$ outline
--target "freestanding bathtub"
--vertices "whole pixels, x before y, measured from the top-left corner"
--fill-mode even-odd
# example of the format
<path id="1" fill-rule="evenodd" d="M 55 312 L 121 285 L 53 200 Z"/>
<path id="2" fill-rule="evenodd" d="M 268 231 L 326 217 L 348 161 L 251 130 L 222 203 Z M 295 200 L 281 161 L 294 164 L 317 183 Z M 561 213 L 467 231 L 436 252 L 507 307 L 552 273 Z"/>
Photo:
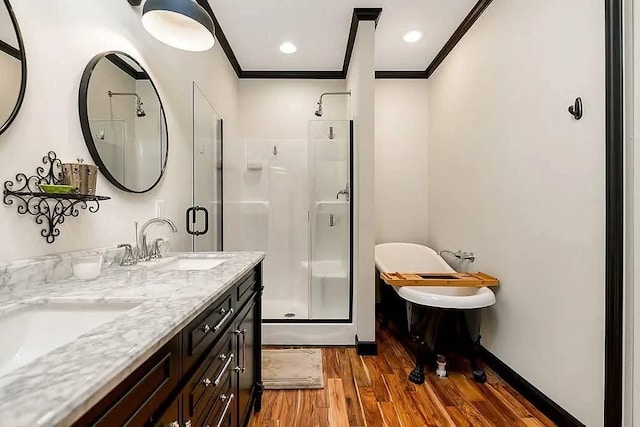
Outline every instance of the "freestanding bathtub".
<path id="1" fill-rule="evenodd" d="M 399 286 L 391 286 L 397 295 L 405 301 L 407 325 L 411 336 L 417 343 L 416 360 L 416 367 L 409 377 L 411 381 L 418 383 L 424 382 L 424 366 L 430 356 L 435 356 L 453 347 L 461 349 L 470 359 L 474 377 L 479 382 L 486 382 L 486 375 L 476 364 L 475 355 L 479 342 L 480 315 L 479 310 L 495 304 L 495 295 L 489 288 L 463 287 Z M 375 252 L 376 269 L 382 272 L 449 273 L 456 272 L 439 254 L 429 247 L 410 243 L 385 243 L 376 245 Z"/>

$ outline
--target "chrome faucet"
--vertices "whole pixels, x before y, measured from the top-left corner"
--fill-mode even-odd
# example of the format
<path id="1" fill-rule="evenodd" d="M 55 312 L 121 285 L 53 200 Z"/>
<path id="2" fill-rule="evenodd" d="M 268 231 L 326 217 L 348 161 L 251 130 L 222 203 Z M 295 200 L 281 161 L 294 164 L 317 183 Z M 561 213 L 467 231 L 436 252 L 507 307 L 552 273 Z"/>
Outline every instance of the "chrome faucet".
<path id="1" fill-rule="evenodd" d="M 476 258 L 473 252 L 466 252 L 459 250 L 455 252 L 455 253 L 449 250 L 443 250 L 438 253 L 438 255 L 442 256 L 444 254 L 448 254 L 453 256 L 461 260 L 467 260 L 471 262 L 475 262 Z"/>
<path id="2" fill-rule="evenodd" d="M 157 217 L 158 218 L 153 218 L 144 223 L 140 230 L 138 237 L 138 246 L 137 250 L 138 260 L 143 261 L 149 260 L 150 256 L 147 244 L 147 232 L 150 227 L 155 224 L 164 224 L 168 225 L 171 229 L 173 233 L 176 233 L 178 230 L 174 222 L 167 218 Z M 159 252 L 156 250 L 154 250 L 155 257 L 159 257 Z M 157 240 L 156 242 L 156 248 L 157 246 Z"/>
<path id="3" fill-rule="evenodd" d="M 350 200 L 350 184 L 351 183 L 347 182 L 345 189 L 338 191 L 338 193 L 336 195 L 336 200 L 339 200 L 340 196 L 340 195 L 344 195 L 347 202 Z"/>

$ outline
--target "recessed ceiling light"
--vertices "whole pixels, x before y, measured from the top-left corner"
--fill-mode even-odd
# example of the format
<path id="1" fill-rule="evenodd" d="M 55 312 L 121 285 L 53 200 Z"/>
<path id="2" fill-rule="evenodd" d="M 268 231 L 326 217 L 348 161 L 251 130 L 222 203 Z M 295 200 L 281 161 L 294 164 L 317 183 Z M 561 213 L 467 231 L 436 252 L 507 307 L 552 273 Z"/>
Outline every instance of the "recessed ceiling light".
<path id="1" fill-rule="evenodd" d="M 291 54 L 297 51 L 297 49 L 295 45 L 290 42 L 285 42 L 280 45 L 280 51 L 283 53 L 287 54 Z"/>
<path id="2" fill-rule="evenodd" d="M 419 31 L 411 31 L 406 33 L 403 37 L 404 41 L 409 43 L 413 43 L 416 42 L 422 38 L 422 33 Z"/>

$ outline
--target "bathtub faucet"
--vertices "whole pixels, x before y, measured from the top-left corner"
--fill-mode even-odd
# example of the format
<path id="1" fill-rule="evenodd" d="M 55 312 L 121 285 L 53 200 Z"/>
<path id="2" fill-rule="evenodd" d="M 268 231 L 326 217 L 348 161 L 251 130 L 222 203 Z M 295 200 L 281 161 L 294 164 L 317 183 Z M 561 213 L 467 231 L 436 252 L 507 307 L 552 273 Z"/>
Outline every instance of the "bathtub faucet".
<path id="1" fill-rule="evenodd" d="M 475 262 L 476 258 L 473 252 L 464 252 L 460 250 L 456 251 L 455 253 L 449 250 L 443 250 L 439 252 L 440 257 L 444 254 L 449 254 L 461 260 L 467 260 L 471 262 Z"/>

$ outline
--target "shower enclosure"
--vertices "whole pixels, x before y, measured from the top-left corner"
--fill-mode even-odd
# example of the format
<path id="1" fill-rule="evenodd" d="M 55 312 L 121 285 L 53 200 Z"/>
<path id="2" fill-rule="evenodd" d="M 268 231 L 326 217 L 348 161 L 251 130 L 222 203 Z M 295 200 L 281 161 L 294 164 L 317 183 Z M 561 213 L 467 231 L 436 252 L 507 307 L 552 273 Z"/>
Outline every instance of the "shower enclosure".
<path id="1" fill-rule="evenodd" d="M 353 126 L 351 121 L 309 121 L 307 140 L 259 141 L 261 145 L 268 148 L 268 202 L 269 206 L 267 256 L 264 267 L 263 323 L 346 323 L 352 320 L 352 230 L 353 212 L 351 203 L 352 191 L 352 154 Z"/>

